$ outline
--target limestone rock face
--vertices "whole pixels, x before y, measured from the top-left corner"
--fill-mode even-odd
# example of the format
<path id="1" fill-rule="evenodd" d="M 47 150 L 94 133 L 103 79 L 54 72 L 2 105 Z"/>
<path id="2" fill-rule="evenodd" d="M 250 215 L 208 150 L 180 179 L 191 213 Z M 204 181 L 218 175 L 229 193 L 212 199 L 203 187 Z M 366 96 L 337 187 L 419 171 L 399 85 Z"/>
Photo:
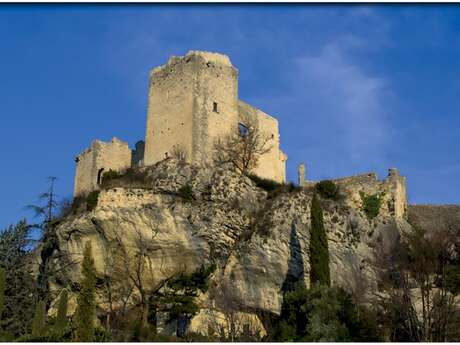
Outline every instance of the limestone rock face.
<path id="1" fill-rule="evenodd" d="M 145 168 L 153 181 L 150 189 L 113 188 L 101 191 L 96 208 L 92 211 L 68 216 L 56 226 L 57 244 L 48 261 L 48 271 L 59 272 L 49 278 L 50 289 L 57 295 L 63 285 L 76 291 L 80 280 L 80 263 L 85 242 L 91 241 L 98 277 L 101 281 L 118 275 L 116 268 L 134 264 L 142 244 L 145 268 L 141 278 L 145 285 L 153 289 L 169 276 L 182 271 L 191 271 L 206 263 L 216 262 L 219 269 L 213 274 L 210 292 L 201 297 L 202 307 L 224 309 L 223 301 L 236 305 L 243 311 L 280 313 L 283 293 L 300 281 L 309 284 L 309 269 L 310 207 L 313 191 L 307 188 L 287 192 L 272 198 L 267 197 L 267 192 L 257 187 L 253 181 L 225 167 L 210 169 L 195 167 L 169 158 L 152 167 Z M 390 207 L 384 206 L 377 217 L 370 220 L 359 206 L 353 207 L 358 191 L 341 188 L 339 201 L 322 199 L 325 227 L 327 231 L 331 264 L 332 282 L 360 295 L 375 289 L 376 271 L 373 265 L 376 249 L 387 246 L 398 237 L 401 229 L 409 226 L 404 218 L 394 216 Z M 181 197 L 180 188 L 188 184 L 193 192 L 193 200 Z M 135 293 L 129 303 L 136 304 Z M 101 297 L 100 308 L 104 309 L 105 303 Z"/>

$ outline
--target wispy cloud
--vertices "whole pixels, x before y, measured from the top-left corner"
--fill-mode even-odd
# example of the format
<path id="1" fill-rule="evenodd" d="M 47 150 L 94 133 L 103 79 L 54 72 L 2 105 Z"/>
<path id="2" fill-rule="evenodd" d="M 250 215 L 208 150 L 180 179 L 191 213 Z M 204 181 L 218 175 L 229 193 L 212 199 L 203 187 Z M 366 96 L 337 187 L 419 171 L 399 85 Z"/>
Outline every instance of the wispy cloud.
<path id="1" fill-rule="evenodd" d="M 321 115 L 322 119 L 321 124 L 330 128 L 334 128 L 339 135 L 334 138 L 347 150 L 349 158 L 353 161 L 364 159 L 369 160 L 371 154 L 375 157 L 375 153 L 380 153 L 384 150 L 387 143 L 389 130 L 385 118 L 385 106 L 382 97 L 387 86 L 385 79 L 369 75 L 358 65 L 346 60 L 342 48 L 337 44 L 327 44 L 317 56 L 300 57 L 297 61 L 297 65 L 301 83 L 306 81 L 306 85 L 314 84 L 316 89 L 312 96 L 318 95 L 323 101 L 322 111 Z M 311 90 L 303 89 L 304 94 L 311 92 Z M 327 128 L 324 128 L 324 133 L 328 132 Z"/>
<path id="2" fill-rule="evenodd" d="M 290 68 L 293 72 L 290 78 L 290 89 L 278 99 L 269 101 L 258 100 L 259 103 L 269 103 L 274 112 L 281 115 L 281 126 L 283 131 L 290 134 L 282 138 L 290 149 L 289 169 L 293 178 L 296 164 L 302 161 L 307 163 L 317 177 L 329 177 L 362 172 L 372 169 L 383 169 L 387 149 L 392 141 L 393 133 L 387 103 L 393 97 L 389 81 L 368 71 L 352 58 L 350 52 L 361 47 L 367 43 L 356 37 L 349 35 L 323 45 L 316 53 L 308 54 L 294 58 Z"/>

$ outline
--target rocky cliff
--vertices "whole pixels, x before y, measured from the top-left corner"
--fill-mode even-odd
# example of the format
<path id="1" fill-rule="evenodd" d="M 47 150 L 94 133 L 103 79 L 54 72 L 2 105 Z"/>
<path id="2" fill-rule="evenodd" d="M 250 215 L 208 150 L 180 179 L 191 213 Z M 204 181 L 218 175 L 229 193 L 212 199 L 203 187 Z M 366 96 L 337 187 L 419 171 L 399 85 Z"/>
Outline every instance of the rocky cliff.
<path id="1" fill-rule="evenodd" d="M 141 281 L 144 286 L 153 289 L 174 273 L 194 270 L 202 264 L 216 262 L 218 270 L 213 274 L 210 292 L 201 297 L 202 312 L 192 321 L 192 326 L 200 331 L 206 330 L 206 314 L 211 310 L 224 311 L 229 305 L 248 315 L 279 314 L 284 292 L 299 280 L 309 284 L 309 252 L 310 206 L 314 187 L 295 188 L 287 186 L 274 195 L 257 186 L 254 181 L 233 171 L 227 167 L 205 169 L 189 165 L 170 158 L 144 170 L 147 183 L 142 186 L 123 185 L 102 190 L 99 195 L 97 205 L 92 211 L 83 210 L 69 215 L 55 224 L 55 239 L 41 265 L 48 272 L 53 272 L 48 279 L 49 289 L 56 296 L 64 285 L 77 292 L 80 279 L 80 263 L 85 242 L 91 241 L 98 274 L 99 304 L 101 313 L 109 308 L 109 302 L 104 293 L 106 279 L 121 286 L 129 280 L 120 277 L 122 270 L 133 270 L 142 255 Z M 371 177 L 339 182 L 338 196 L 334 200 L 321 198 L 329 243 L 332 281 L 361 296 L 376 290 L 376 270 L 373 264 L 376 250 L 388 247 L 401 232 L 410 227 L 405 218 L 396 212 L 402 207 L 395 204 L 395 185 L 391 179 L 380 181 Z M 383 198 L 377 217 L 370 219 L 363 209 L 362 195 L 378 193 Z M 135 305 L 137 296 L 135 290 L 125 301 L 129 305 Z"/>

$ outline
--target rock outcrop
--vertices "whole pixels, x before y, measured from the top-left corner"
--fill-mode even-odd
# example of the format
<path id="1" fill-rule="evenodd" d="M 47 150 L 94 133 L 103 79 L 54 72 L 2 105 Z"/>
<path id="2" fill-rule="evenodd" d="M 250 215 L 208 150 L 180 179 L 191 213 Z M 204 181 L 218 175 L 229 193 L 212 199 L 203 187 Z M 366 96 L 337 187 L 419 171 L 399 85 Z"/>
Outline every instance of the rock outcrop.
<path id="1" fill-rule="evenodd" d="M 203 264 L 215 262 L 218 270 L 213 274 L 210 292 L 200 297 L 203 310 L 191 325 L 200 331 L 205 331 L 205 310 L 224 310 L 229 301 L 242 312 L 253 315 L 279 314 L 284 292 L 299 280 L 309 285 L 309 252 L 310 206 L 313 193 L 313 187 L 286 188 L 285 192 L 273 197 L 247 177 L 239 174 L 226 167 L 205 169 L 189 165 L 170 158 L 143 170 L 150 182 L 148 188 L 117 187 L 101 191 L 95 209 L 69 215 L 55 226 L 56 244 L 47 261 L 47 271 L 57 272 L 50 276 L 48 281 L 51 292 L 56 296 L 64 285 L 77 292 L 80 279 L 80 263 L 85 242 L 91 241 L 99 280 L 99 305 L 102 311 L 109 308 L 108 301 L 104 297 L 103 280 L 119 278 L 120 270 L 130 268 L 138 258 L 141 245 L 143 258 L 142 283 L 151 290 L 175 273 L 194 270 Z M 357 183 L 341 183 L 337 200 L 322 199 L 325 226 L 328 235 L 332 281 L 354 293 L 363 295 L 376 289 L 376 270 L 373 264 L 376 250 L 389 246 L 398 237 L 401 230 L 410 226 L 405 218 L 395 214 L 393 184 L 371 179 Z M 383 200 L 377 217 L 370 219 L 363 210 L 360 193 L 381 193 Z M 181 191 L 187 185 L 194 195 L 185 197 Z M 136 304 L 135 291 L 127 303 Z"/>

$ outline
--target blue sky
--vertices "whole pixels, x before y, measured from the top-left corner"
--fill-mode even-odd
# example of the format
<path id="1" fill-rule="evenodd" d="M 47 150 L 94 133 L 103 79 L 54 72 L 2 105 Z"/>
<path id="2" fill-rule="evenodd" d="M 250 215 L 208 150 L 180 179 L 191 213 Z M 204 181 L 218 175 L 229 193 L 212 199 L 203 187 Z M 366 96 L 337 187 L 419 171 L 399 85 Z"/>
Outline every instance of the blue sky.
<path id="1" fill-rule="evenodd" d="M 46 176 L 58 176 L 57 191 L 61 197 L 69 197 L 72 191 L 75 164 L 73 158 L 96 138 L 107 140 L 116 136 L 133 144 L 144 137 L 149 69 L 166 62 L 170 55 L 183 55 L 189 50 L 209 50 L 227 54 L 240 72 L 239 97 L 279 119 L 282 149 L 288 154 L 288 178 L 295 181 L 297 164 L 306 163 L 308 178 L 317 180 L 374 171 L 383 179 L 389 167 L 396 167 L 407 177 L 410 203 L 460 204 L 459 114 L 460 96 L 460 6 L 454 5 L 106 5 L 0 5 L 0 141 L 2 156 L 0 175 L 0 228 L 29 215 L 22 206 L 35 202 L 37 195 L 46 189 Z"/>

